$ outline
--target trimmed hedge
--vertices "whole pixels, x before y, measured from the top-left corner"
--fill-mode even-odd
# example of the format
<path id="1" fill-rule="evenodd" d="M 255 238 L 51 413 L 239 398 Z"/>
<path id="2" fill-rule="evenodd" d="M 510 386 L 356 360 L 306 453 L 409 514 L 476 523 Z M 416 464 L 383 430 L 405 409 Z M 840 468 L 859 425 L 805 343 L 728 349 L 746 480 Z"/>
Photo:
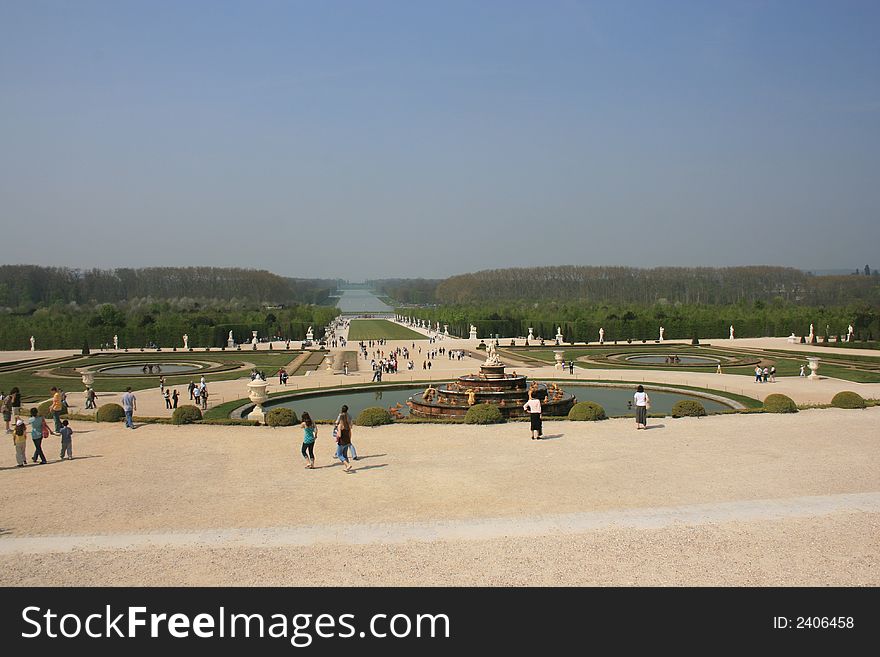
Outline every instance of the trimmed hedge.
<path id="1" fill-rule="evenodd" d="M 799 412 L 795 403 L 789 396 L 781 394 L 770 394 L 764 401 L 764 411 L 770 413 L 794 413 Z"/>
<path id="2" fill-rule="evenodd" d="M 866 402 L 864 398 L 857 393 L 849 391 L 841 391 L 832 398 L 831 403 L 833 407 L 845 409 L 862 409 L 866 408 Z"/>
<path id="3" fill-rule="evenodd" d="M 607 419 L 606 413 L 603 407 L 597 403 L 589 401 L 583 401 L 575 404 L 571 409 L 568 415 L 568 419 L 572 421 L 597 421 Z"/>
<path id="4" fill-rule="evenodd" d="M 481 403 L 470 407 L 465 416 L 465 424 L 493 424 L 503 422 L 504 418 L 500 411 L 496 406 L 486 403 Z"/>
<path id="5" fill-rule="evenodd" d="M 202 419 L 202 412 L 198 407 L 191 405 L 183 405 L 174 410 L 171 418 L 172 424 L 178 425 L 183 424 L 189 424 Z"/>
<path id="6" fill-rule="evenodd" d="M 271 427 L 288 426 L 292 426 L 299 423 L 296 413 L 292 409 L 280 407 L 271 409 L 266 415 L 266 424 Z"/>
<path id="7" fill-rule="evenodd" d="M 693 400 L 680 400 L 673 405 L 672 412 L 672 418 L 689 417 L 699 417 L 706 416 L 707 413 L 704 407 L 699 401 Z"/>
<path id="8" fill-rule="evenodd" d="M 52 417 L 52 413 L 50 409 L 51 404 L 51 400 L 47 400 L 38 405 L 38 412 L 39 416 L 44 418 L 48 418 Z M 62 417 L 68 415 L 68 408 L 62 405 L 62 409 L 60 414 Z"/>
<path id="9" fill-rule="evenodd" d="M 125 411 L 121 405 L 114 403 L 108 403 L 99 407 L 96 413 L 95 420 L 98 422 L 119 422 L 125 420 Z"/>
<path id="10" fill-rule="evenodd" d="M 379 407 L 369 407 L 362 410 L 353 423 L 358 426 L 370 427 L 390 424 L 394 421 L 387 409 Z"/>

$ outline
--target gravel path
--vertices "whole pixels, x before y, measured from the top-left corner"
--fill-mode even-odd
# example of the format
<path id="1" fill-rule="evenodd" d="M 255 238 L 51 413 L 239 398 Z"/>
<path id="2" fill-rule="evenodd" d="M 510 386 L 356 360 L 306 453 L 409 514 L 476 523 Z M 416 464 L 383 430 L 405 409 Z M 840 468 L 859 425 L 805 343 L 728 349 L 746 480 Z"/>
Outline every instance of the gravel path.
<path id="1" fill-rule="evenodd" d="M 880 585 L 880 440 L 876 429 L 880 407 L 863 411 L 811 410 L 793 416 L 749 415 L 659 420 L 652 431 L 634 431 L 631 419 L 591 423 L 546 422 L 546 441 L 529 441 L 527 426 L 399 425 L 354 432 L 354 441 L 363 457 L 352 475 L 332 463 L 325 426 L 317 441 L 318 470 L 302 470 L 299 429 L 150 425 L 131 431 L 118 426 L 75 423 L 74 461 L 57 462 L 57 438 L 47 439 L 50 465 L 16 468 L 11 443 L 0 457 L 0 585 L 391 584 L 689 584 Z"/>

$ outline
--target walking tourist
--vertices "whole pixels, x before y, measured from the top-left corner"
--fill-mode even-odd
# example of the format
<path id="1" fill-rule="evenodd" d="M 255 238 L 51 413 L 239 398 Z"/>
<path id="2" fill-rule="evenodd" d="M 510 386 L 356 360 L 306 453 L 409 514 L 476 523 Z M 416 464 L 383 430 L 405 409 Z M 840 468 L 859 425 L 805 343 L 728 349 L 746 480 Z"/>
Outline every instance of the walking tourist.
<path id="1" fill-rule="evenodd" d="M 11 433 L 12 431 L 10 423 L 11 423 L 13 415 L 12 410 L 12 400 L 13 402 L 12 392 L 3 398 L 2 407 L 2 413 L 5 424 L 5 429 L 7 434 Z"/>
<path id="2" fill-rule="evenodd" d="M 170 392 L 169 390 L 165 390 L 163 394 L 166 406 L 166 409 L 172 409 Z"/>
<path id="3" fill-rule="evenodd" d="M 26 426 L 23 420 L 18 416 L 16 416 L 13 432 L 13 440 L 16 452 L 17 467 L 23 467 L 27 465 L 26 448 Z"/>
<path id="4" fill-rule="evenodd" d="M 800 365 L 800 370 L 799 375 L 800 377 L 804 377 L 806 376 L 805 371 L 805 365 L 801 364 L 803 365 Z"/>
<path id="5" fill-rule="evenodd" d="M 646 429 L 647 411 L 650 407 L 650 398 L 644 390 L 643 386 L 639 385 L 634 395 L 634 401 L 636 409 L 636 417 L 637 429 Z"/>
<path id="6" fill-rule="evenodd" d="M 121 400 L 125 415 L 125 425 L 127 428 L 134 429 L 133 418 L 133 412 L 137 410 L 136 397 L 132 392 L 132 388 L 127 386 L 126 391 Z"/>
<path id="7" fill-rule="evenodd" d="M 572 360 L 570 360 L 569 365 L 569 371 L 570 375 L 573 374 L 574 366 L 574 361 Z"/>
<path id="8" fill-rule="evenodd" d="M 21 412 L 21 395 L 20 391 L 18 387 L 13 387 L 9 393 L 11 409 L 12 416 L 20 416 Z"/>
<path id="9" fill-rule="evenodd" d="M 208 403 L 208 391 L 207 387 L 203 387 L 201 390 L 202 409 L 207 411 Z"/>
<path id="10" fill-rule="evenodd" d="M 190 400 L 194 400 L 194 390 L 196 386 L 195 385 L 193 381 L 191 380 L 188 385 L 188 389 Z M 252 381 L 254 377 L 252 375 Z"/>
<path id="11" fill-rule="evenodd" d="M 194 388 L 193 395 L 194 404 L 197 408 L 201 406 L 201 397 L 202 389 L 197 386 Z"/>
<path id="12" fill-rule="evenodd" d="M 177 390 L 175 388 L 171 396 L 172 400 L 172 408 L 175 409 L 178 407 L 179 394 Z"/>
<path id="13" fill-rule="evenodd" d="M 34 444 L 35 449 L 32 461 L 36 463 L 39 457 L 41 465 L 47 462 L 41 446 L 43 439 L 48 437 L 52 433 L 44 419 L 38 415 L 38 408 L 30 408 L 30 414 L 31 438 Z"/>
<path id="14" fill-rule="evenodd" d="M 775 383 L 776 381 L 776 370 L 775 366 L 771 366 L 770 370 L 769 371 L 769 381 Z"/>
<path id="15" fill-rule="evenodd" d="M 524 404 L 523 409 L 529 413 L 530 421 L 531 438 L 534 440 L 542 438 L 542 420 L 541 416 L 542 410 L 540 400 L 535 397 L 533 392 L 529 391 L 529 400 Z"/>
<path id="16" fill-rule="evenodd" d="M 73 431 L 69 426 L 69 422 L 65 419 L 62 423 L 62 430 L 60 431 L 61 439 L 61 449 L 60 456 L 61 460 L 64 460 L 66 452 L 68 460 L 73 460 L 72 451 L 72 439 Z"/>
<path id="17" fill-rule="evenodd" d="M 343 465 L 345 471 L 348 472 L 353 469 L 349 460 L 349 450 L 355 455 L 351 458 L 356 461 L 357 457 L 351 439 L 351 421 L 348 412 L 348 405 L 343 405 L 335 423 L 335 428 L 337 435 L 337 457 Z"/>
<path id="18" fill-rule="evenodd" d="M 314 446 L 317 436 L 317 427 L 311 418 L 308 412 L 303 412 L 302 416 L 303 440 L 301 451 L 303 458 L 307 461 L 306 469 L 314 469 L 315 460 L 314 453 Z"/>
<path id="19" fill-rule="evenodd" d="M 755 382 L 761 383 L 762 381 L 762 370 L 760 366 L 756 364 L 755 371 Z"/>
<path id="20" fill-rule="evenodd" d="M 54 421 L 54 428 L 55 432 L 59 432 L 62 426 L 60 416 L 63 409 L 62 398 L 60 391 L 55 387 L 51 387 L 52 399 L 50 405 L 50 412 L 52 413 Z"/>

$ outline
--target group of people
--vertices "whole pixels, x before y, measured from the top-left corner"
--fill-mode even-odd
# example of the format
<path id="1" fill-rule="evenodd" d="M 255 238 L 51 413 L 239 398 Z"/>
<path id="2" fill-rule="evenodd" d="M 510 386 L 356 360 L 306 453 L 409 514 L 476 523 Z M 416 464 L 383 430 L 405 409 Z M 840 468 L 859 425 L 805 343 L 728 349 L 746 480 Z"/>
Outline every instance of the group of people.
<path id="1" fill-rule="evenodd" d="M 21 416 L 21 394 L 17 386 L 7 395 L 0 394 L 3 415 L 7 433 L 12 433 L 16 457 L 17 468 L 29 465 L 26 451 L 28 428 L 35 450 L 30 461 L 40 465 L 48 462 L 42 447 L 42 441 L 52 435 L 60 436 L 61 440 L 60 459 L 72 459 L 72 430 L 67 419 L 62 420 L 60 416 L 66 407 L 66 395 L 56 387 L 51 388 L 52 397 L 49 406 L 54 422 L 54 429 L 50 428 L 45 418 L 40 416 L 38 408 L 31 408 L 27 420 Z"/>
<path id="2" fill-rule="evenodd" d="M 208 400 L 209 394 L 205 377 L 202 376 L 198 385 L 191 380 L 188 386 L 188 390 L 190 395 L 190 399 L 194 402 L 194 405 L 203 409 L 203 410 L 207 409 Z M 262 380 L 265 380 L 265 375 L 260 372 Z M 252 374 L 252 381 L 255 377 Z"/>
<path id="3" fill-rule="evenodd" d="M 755 373 L 755 382 L 761 383 L 776 382 L 776 370 L 775 366 L 761 368 L 760 365 L 756 365 L 754 373 Z"/>
<path id="4" fill-rule="evenodd" d="M 335 458 L 341 462 L 345 472 L 353 472 L 352 461 L 358 461 L 357 451 L 352 441 L 352 422 L 348 412 L 348 405 L 343 405 L 334 424 L 333 435 L 336 445 Z M 302 456 L 306 462 L 306 469 L 315 469 L 314 447 L 318 436 L 318 427 L 307 412 L 302 412 L 302 418 L 303 440 L 301 450 Z"/>
<path id="5" fill-rule="evenodd" d="M 528 413 L 530 420 L 531 439 L 538 440 L 543 438 L 541 393 L 539 389 L 534 385 L 529 389 L 528 398 L 522 409 Z M 630 406 L 635 406 L 636 429 L 647 429 L 647 412 L 650 408 L 650 398 L 642 385 L 638 385 Z M 435 389 L 429 387 L 426 393 Z M 470 398 L 469 403 L 473 404 Z"/>

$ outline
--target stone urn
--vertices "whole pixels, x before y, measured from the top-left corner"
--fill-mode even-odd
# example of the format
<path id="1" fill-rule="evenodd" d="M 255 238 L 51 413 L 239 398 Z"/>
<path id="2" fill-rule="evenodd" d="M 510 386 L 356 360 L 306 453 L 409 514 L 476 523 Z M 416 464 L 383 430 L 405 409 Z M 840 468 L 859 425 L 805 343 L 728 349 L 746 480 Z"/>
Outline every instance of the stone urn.
<path id="1" fill-rule="evenodd" d="M 565 367 L 564 354 L 564 350 L 554 350 L 555 364 L 555 369 L 564 369 Z"/>
<path id="2" fill-rule="evenodd" d="M 249 398 L 255 404 L 255 408 L 248 415 L 246 419 L 258 421 L 261 423 L 265 423 L 265 414 L 261 405 L 267 401 L 269 397 L 267 392 L 268 382 L 260 378 L 258 378 L 246 384 L 249 389 Z"/>
<path id="3" fill-rule="evenodd" d="M 94 372 L 87 370 L 80 370 L 81 374 L 82 382 L 86 388 L 90 387 L 94 382 Z"/>
<path id="4" fill-rule="evenodd" d="M 327 352 L 326 359 L 326 368 L 327 372 L 332 373 L 333 371 L 333 358 L 331 354 Z"/>
<path id="5" fill-rule="evenodd" d="M 814 380 L 818 380 L 819 378 L 817 372 L 819 368 L 820 357 L 808 357 L 808 366 L 811 372 L 808 378 Z"/>

